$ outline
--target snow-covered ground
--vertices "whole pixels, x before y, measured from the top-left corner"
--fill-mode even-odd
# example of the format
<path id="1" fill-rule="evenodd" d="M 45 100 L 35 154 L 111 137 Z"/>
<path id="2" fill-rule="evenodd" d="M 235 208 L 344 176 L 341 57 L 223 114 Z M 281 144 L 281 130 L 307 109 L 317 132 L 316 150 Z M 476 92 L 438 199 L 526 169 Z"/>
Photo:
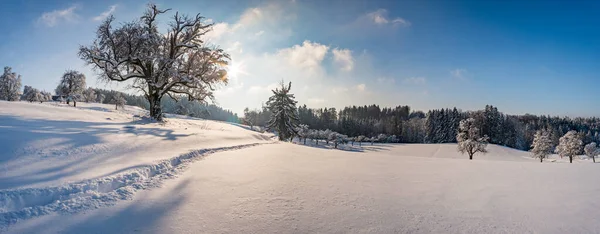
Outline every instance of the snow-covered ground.
<path id="1" fill-rule="evenodd" d="M 593 221 L 598 214 L 600 185 L 593 180 L 600 175 L 599 164 L 593 164 L 586 160 L 577 160 L 573 163 L 540 163 L 527 152 L 491 145 L 487 155 L 476 155 L 472 161 L 457 153 L 455 144 L 364 144 L 360 147 L 344 146 L 344 150 L 335 150 L 330 147 L 285 143 L 271 144 L 270 135 L 256 133 L 227 123 L 171 117 L 166 125 L 161 125 L 144 121 L 132 122 L 132 114 L 141 110 L 133 108 L 119 112 L 90 110 L 102 105 L 78 103 L 79 109 L 45 104 L 13 103 L 0 102 L 0 141 L 4 148 L 0 148 L 0 223 L 0 232 L 17 233 L 595 233 L 600 229 L 600 223 Z"/>

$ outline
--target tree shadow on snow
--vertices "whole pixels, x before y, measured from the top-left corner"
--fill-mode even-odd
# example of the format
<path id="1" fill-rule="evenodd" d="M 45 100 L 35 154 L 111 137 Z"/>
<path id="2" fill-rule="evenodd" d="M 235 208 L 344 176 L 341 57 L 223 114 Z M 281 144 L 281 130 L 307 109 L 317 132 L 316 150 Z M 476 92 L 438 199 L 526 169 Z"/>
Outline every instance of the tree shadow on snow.
<path id="1" fill-rule="evenodd" d="M 17 186 L 25 186 L 37 183 L 50 181 L 63 177 L 83 172 L 86 168 L 77 166 L 84 163 L 97 162 L 123 157 L 128 155 L 111 155 L 111 157 L 77 157 L 73 160 L 68 160 L 74 156 L 65 155 L 62 149 L 68 149 L 76 153 L 86 147 L 100 145 L 104 143 L 101 136 L 108 134 L 130 134 L 138 136 L 148 135 L 170 141 L 189 136 L 189 134 L 177 134 L 173 130 L 157 127 L 146 127 L 140 128 L 136 122 L 129 122 L 114 123 L 109 121 L 105 122 L 91 122 L 72 120 L 67 121 L 38 119 L 31 119 L 7 115 L 0 115 L 0 189 L 13 188 Z M 39 158 L 59 158 L 63 156 L 67 159 L 64 164 L 51 167 L 45 167 L 37 171 L 29 171 L 26 176 L 1 176 L 10 170 L 18 170 L 29 163 L 39 163 Z"/>
<path id="2" fill-rule="evenodd" d="M 109 109 L 104 107 L 90 107 L 84 106 L 86 107 L 77 107 L 80 109 L 90 110 L 106 112 L 113 112 L 113 109 Z"/>
<path id="3" fill-rule="evenodd" d="M 353 147 L 351 144 L 340 144 L 336 149 L 334 144 L 330 142 L 328 143 L 324 141 L 319 141 L 317 145 L 315 141 L 310 140 L 306 140 L 306 144 L 304 144 L 304 141 L 299 141 L 293 140 L 292 143 L 297 145 L 309 147 L 322 149 L 337 150 L 351 152 L 364 152 L 364 149 L 357 144 L 356 143 Z"/>
<path id="4" fill-rule="evenodd" d="M 344 151 L 351 152 L 370 152 L 389 151 L 393 146 L 386 144 L 376 143 L 372 145 L 368 142 L 364 142 L 361 144 L 355 142 L 353 146 L 352 143 L 338 145 L 338 148 L 336 149 L 333 143 L 320 140 L 317 145 L 316 142 L 312 140 L 307 139 L 305 145 L 303 140 L 299 142 L 296 138 L 293 143 L 298 145 L 316 148 L 325 149 L 331 149 Z"/>
<path id="5" fill-rule="evenodd" d="M 172 189 L 167 193 L 157 198 L 149 198 L 141 194 L 136 195 L 135 199 L 131 201 L 120 201 L 131 203 L 122 208 L 115 208 L 105 207 L 98 210 L 88 211 L 76 215 L 85 219 L 69 219 L 68 216 L 58 215 L 49 217 L 42 222 L 36 222 L 35 225 L 29 225 L 24 228 L 17 230 L 13 230 L 22 233 L 40 233 L 46 230 L 51 230 L 55 232 L 67 234 L 90 233 L 160 233 L 160 227 L 164 224 L 163 219 L 187 203 L 190 198 L 186 195 L 185 191 L 191 183 L 191 179 L 187 179 L 180 182 Z M 158 202 L 148 202 L 148 199 L 154 200 Z"/>

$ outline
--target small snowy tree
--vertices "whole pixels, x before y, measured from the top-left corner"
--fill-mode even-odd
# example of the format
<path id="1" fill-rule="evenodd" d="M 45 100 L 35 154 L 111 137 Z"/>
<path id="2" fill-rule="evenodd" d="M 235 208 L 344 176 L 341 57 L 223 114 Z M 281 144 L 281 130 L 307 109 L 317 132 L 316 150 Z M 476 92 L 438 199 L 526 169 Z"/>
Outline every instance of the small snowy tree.
<path id="1" fill-rule="evenodd" d="M 25 101 L 32 102 L 43 102 L 44 98 L 40 91 L 34 88 L 29 87 L 31 86 L 25 86 L 30 88 L 23 89 L 27 91 L 25 92 L 23 96 Z"/>
<path id="2" fill-rule="evenodd" d="M 398 141 L 398 139 L 396 135 L 391 135 L 393 136 L 389 136 L 387 139 L 387 142 L 392 143 L 397 143 Z"/>
<path id="3" fill-rule="evenodd" d="M 338 140 L 337 142 L 339 136 L 337 135 L 340 135 L 336 132 L 330 132 L 327 137 L 327 141 L 329 142 L 330 141 L 334 143 L 334 147 L 337 148 L 338 142 Z"/>
<path id="4" fill-rule="evenodd" d="M 26 101 L 27 99 L 27 94 L 31 92 L 33 88 L 32 86 L 25 85 L 23 89 L 23 92 L 20 99 L 22 101 Z"/>
<path id="5" fill-rule="evenodd" d="M 43 101 L 52 101 L 52 94 L 50 92 L 42 91 L 41 90 L 41 94 L 43 97 Z"/>
<path id="6" fill-rule="evenodd" d="M 340 134 L 336 132 L 331 132 L 328 137 L 328 140 L 334 143 L 334 148 L 336 148 L 337 149 L 339 144 L 343 144 L 347 143 L 347 139 L 348 137 L 346 135 Z"/>
<path id="7" fill-rule="evenodd" d="M 376 140 L 377 142 L 377 138 L 375 137 L 371 137 L 370 139 L 369 137 L 369 140 L 371 143 L 372 146 Z"/>
<path id="8" fill-rule="evenodd" d="M 89 87 L 89 88 L 83 91 L 83 99 L 84 101 L 89 103 L 90 102 L 94 102 L 96 100 L 97 96 L 93 88 Z"/>
<path id="9" fill-rule="evenodd" d="M 12 67 L 5 67 L 4 72 L 0 77 L 0 100 L 14 101 L 18 101 L 20 97 L 20 92 L 22 84 L 21 83 L 21 76 L 12 71 Z"/>
<path id="10" fill-rule="evenodd" d="M 592 158 L 594 163 L 595 163 L 595 157 L 599 155 L 600 153 L 600 149 L 597 148 L 597 144 L 594 142 L 587 144 L 584 148 L 585 153 L 588 157 Z"/>
<path id="11" fill-rule="evenodd" d="M 545 158 L 552 153 L 552 147 L 553 149 L 552 140 L 549 132 L 545 130 L 538 130 L 535 135 L 533 140 L 531 152 L 532 152 L 535 158 L 540 158 L 540 162 L 543 162 L 544 157 Z"/>
<path id="12" fill-rule="evenodd" d="M 266 103 L 269 109 L 272 114 L 270 119 L 267 124 L 267 128 L 276 130 L 278 133 L 279 139 L 283 141 L 290 139 L 296 134 L 295 130 L 299 121 L 296 105 L 297 101 L 294 100 L 294 95 L 289 92 L 291 88 L 291 81 L 287 87 L 282 81 L 280 88 L 272 90 L 273 94 Z"/>
<path id="13" fill-rule="evenodd" d="M 377 141 L 381 143 L 383 143 L 387 141 L 388 137 L 386 134 L 379 134 L 377 138 Z"/>
<path id="14" fill-rule="evenodd" d="M 469 159 L 472 160 L 474 154 L 479 152 L 483 153 L 487 153 L 486 149 L 487 145 L 488 137 L 486 136 L 481 137 L 479 132 L 480 132 L 478 127 L 476 127 L 476 120 L 472 118 L 468 118 L 470 119 L 461 120 L 459 124 L 459 128 L 458 133 L 456 138 L 458 143 L 458 151 L 462 153 L 466 153 L 469 155 Z"/>
<path id="15" fill-rule="evenodd" d="M 329 136 L 331 135 L 332 131 L 328 129 L 327 129 L 323 131 L 319 131 L 320 137 L 322 139 L 326 141 L 326 144 L 329 144 Z"/>
<path id="16" fill-rule="evenodd" d="M 101 93 L 97 93 L 95 101 L 98 103 L 103 103 L 105 99 L 105 95 Z"/>
<path id="17" fill-rule="evenodd" d="M 305 146 L 306 144 L 306 138 L 309 137 L 310 133 L 310 128 L 309 130 L 308 125 L 302 124 L 300 124 L 296 129 L 296 131 L 298 135 L 301 139 L 301 140 L 303 139 Z"/>
<path id="18" fill-rule="evenodd" d="M 314 140 L 318 146 L 319 135 L 318 134 L 318 130 L 310 129 L 309 130 L 308 137 L 312 140 Z"/>
<path id="19" fill-rule="evenodd" d="M 118 107 L 124 108 L 125 104 L 126 104 L 126 100 L 122 94 L 118 93 L 119 94 L 114 95 L 111 101 L 111 103 L 115 104 L 115 110 L 118 110 Z"/>
<path id="20" fill-rule="evenodd" d="M 76 102 L 80 100 L 85 89 L 86 84 L 86 80 L 85 75 L 77 71 L 71 70 L 67 70 L 63 75 L 55 91 L 56 91 L 57 95 L 66 96 L 68 105 L 72 100 L 74 103 L 74 107 L 76 107 Z"/>
<path id="21" fill-rule="evenodd" d="M 565 135 L 559 139 L 559 144 L 556 148 L 556 152 L 561 155 L 569 157 L 569 160 L 571 164 L 574 156 L 578 154 L 582 150 L 583 142 L 579 134 L 576 133 L 578 132 L 573 130 L 568 132 Z"/>
<path id="22" fill-rule="evenodd" d="M 79 55 L 86 63 L 91 65 L 100 73 L 101 77 L 109 81 L 123 82 L 128 81 L 132 83 L 131 87 L 143 92 L 149 103 L 150 116 L 159 121 L 163 119 L 161 101 L 164 95 L 183 94 L 191 101 L 195 100 L 204 101 L 208 99 L 214 100 L 213 92 L 218 84 L 227 84 L 227 73 L 225 69 L 230 59 L 229 55 L 221 49 L 206 45 L 204 36 L 212 29 L 213 24 L 208 22 L 200 14 L 190 17 L 175 12 L 171 22 L 160 21 L 156 18 L 170 10 L 160 10 L 156 5 L 150 4 L 147 10 L 140 19 L 131 22 L 115 25 L 113 16 L 109 16 L 98 28 L 95 42 L 90 46 L 80 48 Z M 159 30 L 157 25 L 168 25 L 167 30 Z"/>
<path id="23" fill-rule="evenodd" d="M 356 137 L 355 142 L 356 140 L 359 144 L 359 146 L 363 146 L 361 144 L 365 139 L 366 137 L 363 135 L 359 135 L 361 136 Z"/>

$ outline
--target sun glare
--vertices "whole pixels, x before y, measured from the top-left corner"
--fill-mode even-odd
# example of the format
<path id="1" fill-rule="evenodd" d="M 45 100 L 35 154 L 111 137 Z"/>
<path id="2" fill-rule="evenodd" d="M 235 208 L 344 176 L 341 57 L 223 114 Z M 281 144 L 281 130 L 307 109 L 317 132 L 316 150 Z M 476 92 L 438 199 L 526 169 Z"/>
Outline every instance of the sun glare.
<path id="1" fill-rule="evenodd" d="M 239 77 L 239 75 L 247 74 L 244 69 L 244 63 L 242 62 L 233 62 L 228 66 L 227 71 L 229 77 L 235 77 L 235 78 Z"/>

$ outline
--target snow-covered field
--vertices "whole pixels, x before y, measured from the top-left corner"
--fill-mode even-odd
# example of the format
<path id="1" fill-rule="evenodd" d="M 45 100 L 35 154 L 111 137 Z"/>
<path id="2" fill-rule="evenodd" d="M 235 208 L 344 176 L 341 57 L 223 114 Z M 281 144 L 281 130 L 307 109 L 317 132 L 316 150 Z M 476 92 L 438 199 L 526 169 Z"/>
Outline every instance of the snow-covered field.
<path id="1" fill-rule="evenodd" d="M 132 117 L 144 111 L 133 107 L 117 111 L 108 105 L 78 103 L 79 108 L 50 104 L 10 103 L 0 101 L 0 232 L 15 233 L 598 233 L 600 226 L 594 219 L 600 214 L 598 194 L 600 185 L 593 180 L 600 175 L 600 168 L 586 160 L 577 160 L 573 163 L 542 163 L 530 157 L 530 153 L 493 145 L 487 146 L 490 152 L 485 155 L 475 155 L 473 162 L 456 152 L 456 144 L 397 144 L 393 145 L 364 143 L 362 147 L 344 146 L 344 150 L 335 150 L 328 147 L 273 142 L 270 135 L 248 131 L 238 126 L 220 122 L 173 117 L 164 125 Z"/>

